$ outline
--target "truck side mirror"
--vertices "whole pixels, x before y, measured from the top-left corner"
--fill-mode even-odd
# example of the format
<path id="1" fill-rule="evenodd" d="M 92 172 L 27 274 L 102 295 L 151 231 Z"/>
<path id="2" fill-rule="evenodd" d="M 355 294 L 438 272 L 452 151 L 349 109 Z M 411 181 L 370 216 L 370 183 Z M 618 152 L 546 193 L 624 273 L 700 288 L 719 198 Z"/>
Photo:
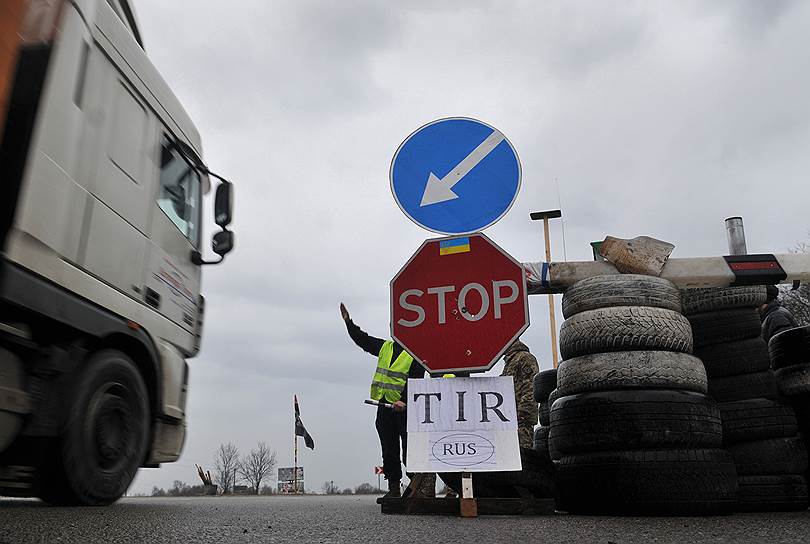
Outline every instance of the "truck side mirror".
<path id="1" fill-rule="evenodd" d="M 220 256 L 223 257 L 233 249 L 234 243 L 234 233 L 223 229 L 222 231 L 218 232 L 213 236 L 212 243 L 212 248 L 215 253 Z"/>
<path id="2" fill-rule="evenodd" d="M 224 229 L 231 223 L 232 217 L 232 184 L 228 182 L 222 182 L 217 187 L 214 205 L 214 212 L 216 224 Z"/>

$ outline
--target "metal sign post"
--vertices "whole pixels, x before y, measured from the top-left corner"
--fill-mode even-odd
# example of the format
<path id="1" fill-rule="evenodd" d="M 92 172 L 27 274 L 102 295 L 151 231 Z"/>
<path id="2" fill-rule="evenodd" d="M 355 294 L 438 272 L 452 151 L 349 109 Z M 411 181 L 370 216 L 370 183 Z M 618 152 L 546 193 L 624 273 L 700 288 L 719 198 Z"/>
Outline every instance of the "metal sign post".
<path id="1" fill-rule="evenodd" d="M 551 248 L 549 230 L 549 218 L 561 218 L 561 210 L 552 210 L 548 211 L 534 212 L 530 214 L 531 220 L 543 220 L 546 262 L 551 262 Z M 552 355 L 553 368 L 557 368 L 559 361 L 557 341 L 556 320 L 555 314 L 554 297 L 552 293 L 548 293 L 548 298 L 550 321 L 550 332 Z"/>

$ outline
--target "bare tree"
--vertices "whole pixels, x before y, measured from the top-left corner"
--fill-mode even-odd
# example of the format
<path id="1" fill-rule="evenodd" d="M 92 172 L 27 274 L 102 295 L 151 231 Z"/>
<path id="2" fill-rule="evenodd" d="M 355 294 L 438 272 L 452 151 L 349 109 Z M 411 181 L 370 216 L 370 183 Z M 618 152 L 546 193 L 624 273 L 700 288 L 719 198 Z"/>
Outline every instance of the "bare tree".
<path id="1" fill-rule="evenodd" d="M 270 477 L 275 469 L 277 464 L 275 451 L 271 451 L 264 442 L 260 442 L 257 447 L 244 457 L 239 464 L 238 473 L 248 484 L 254 491 L 258 495 L 262 482 Z"/>
<path id="2" fill-rule="evenodd" d="M 215 455 L 215 467 L 217 475 L 217 482 L 223 495 L 232 492 L 237 478 L 240 463 L 238 449 L 230 442 L 227 444 L 221 444 L 218 449 Z"/>
<path id="3" fill-rule="evenodd" d="M 325 481 L 322 487 L 323 494 L 331 495 L 340 494 L 340 488 L 334 484 L 334 481 Z"/>

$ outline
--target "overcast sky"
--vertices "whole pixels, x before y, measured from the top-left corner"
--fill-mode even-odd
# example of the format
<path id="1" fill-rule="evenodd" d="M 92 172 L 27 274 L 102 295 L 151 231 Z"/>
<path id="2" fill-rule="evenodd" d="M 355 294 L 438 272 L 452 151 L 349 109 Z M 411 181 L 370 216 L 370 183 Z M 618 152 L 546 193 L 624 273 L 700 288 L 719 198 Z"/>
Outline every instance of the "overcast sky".
<path id="1" fill-rule="evenodd" d="M 388 168 L 399 143 L 415 129 L 433 119 L 461 115 L 480 119 L 502 130 L 516 148 L 522 162 L 523 186 L 512 210 L 486 233 L 520 261 L 543 261 L 540 225 L 529 220 L 529 211 L 563 208 L 566 248 L 558 221 L 553 228 L 554 259 L 589 260 L 591 240 L 649 235 L 675 243 L 677 257 L 724 254 L 726 246 L 723 218 L 743 215 L 750 252 L 781 252 L 807 237 L 810 157 L 810 3 L 782 1 L 640 2 L 447 1 L 441 2 L 135 0 L 147 52 L 198 126 L 209 166 L 235 182 L 236 249 L 223 266 L 205 268 L 206 319 L 202 355 L 191 361 L 187 443 L 180 461 L 157 470 L 141 470 L 130 492 L 149 492 L 153 485 L 168 487 L 175 478 L 196 484 L 195 462 L 213 470 L 213 454 L 219 443 L 231 441 L 246 452 L 261 439 L 277 450 L 280 466 L 292 466 L 293 394 L 299 395 L 303 420 L 316 441 L 316 451 L 301 450 L 308 488 L 316 490 L 328 479 L 342 488 L 376 480 L 371 469 L 381 462 L 373 408 L 363 405 L 376 361 L 350 343 L 337 309 L 344 300 L 357 323 L 373 335 L 388 334 L 388 283 L 424 238 L 435 236 L 417 227 L 399 211 L 389 190 Z M 545 369 L 551 367 L 546 297 L 531 297 L 531 327 L 523 336 Z"/>

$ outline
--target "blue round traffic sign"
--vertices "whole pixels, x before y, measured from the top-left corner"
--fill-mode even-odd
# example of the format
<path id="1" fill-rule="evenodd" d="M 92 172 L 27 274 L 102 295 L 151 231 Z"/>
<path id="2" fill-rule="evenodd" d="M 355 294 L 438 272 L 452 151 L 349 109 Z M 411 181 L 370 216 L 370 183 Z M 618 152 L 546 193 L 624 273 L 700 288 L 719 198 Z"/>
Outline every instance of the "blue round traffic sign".
<path id="1" fill-rule="evenodd" d="M 469 118 L 448 118 L 434 121 L 418 129 L 401 144 L 393 158 L 390 170 L 391 190 L 398 205 L 409 218 L 426 229 L 443 234 L 462 234 L 483 230 L 498 221 L 512 206 L 521 185 L 521 166 L 515 149 L 502 133 L 488 124 Z"/>

